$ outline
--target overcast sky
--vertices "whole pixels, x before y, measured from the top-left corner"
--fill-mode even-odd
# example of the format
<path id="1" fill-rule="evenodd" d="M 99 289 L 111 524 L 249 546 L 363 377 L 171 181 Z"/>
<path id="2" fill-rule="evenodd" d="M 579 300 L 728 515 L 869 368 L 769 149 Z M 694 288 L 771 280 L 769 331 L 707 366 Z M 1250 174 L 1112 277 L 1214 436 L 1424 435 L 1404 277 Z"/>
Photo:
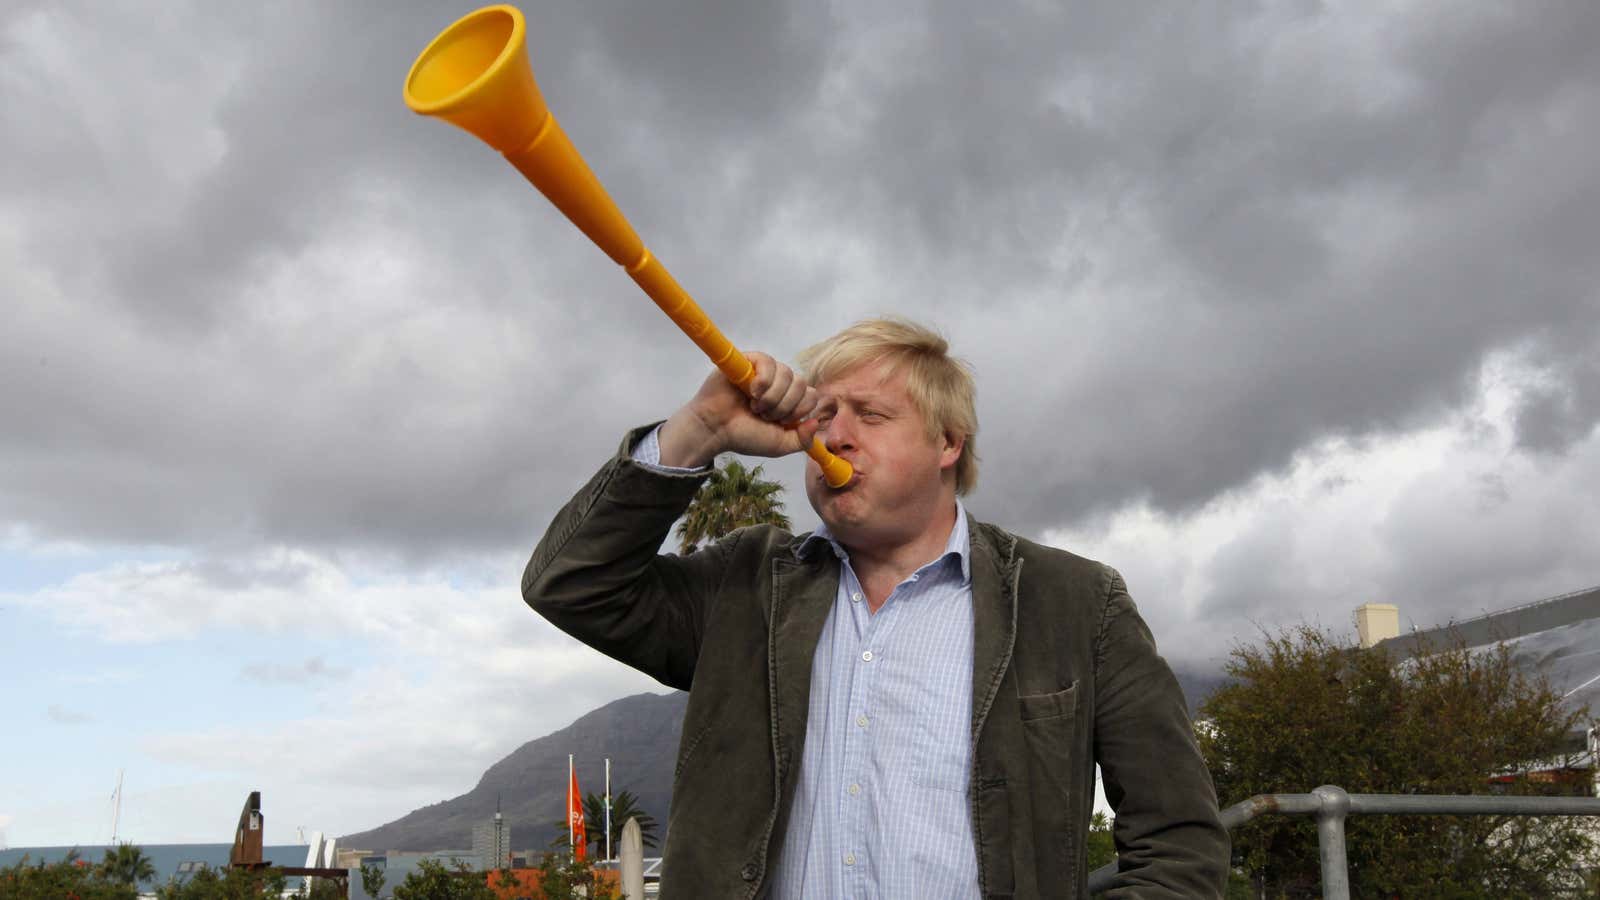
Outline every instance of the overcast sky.
<path id="1" fill-rule="evenodd" d="M 1215 670 L 1233 643 L 1304 621 L 1345 633 L 1360 602 L 1393 602 L 1419 628 L 1600 584 L 1600 3 L 751 3 L 734 0 L 554 0 L 527 6 L 529 53 L 549 104 L 645 241 L 738 345 L 783 356 L 873 313 L 902 313 L 940 328 L 978 373 L 982 474 L 967 506 L 980 517 L 1118 566 L 1173 662 Z M 262 789 L 271 843 L 292 842 L 296 827 L 351 833 L 467 790 L 490 762 L 601 703 L 658 685 L 560 636 L 520 602 L 520 567 L 554 512 L 634 425 L 666 416 L 695 390 L 709 365 L 617 268 L 494 153 L 463 132 L 406 110 L 400 88 L 415 53 L 471 3 L 9 3 L 0 13 L 0 662 L 9 712 L 0 757 L 0 844 L 104 843 L 118 769 L 127 769 L 120 836 L 143 842 L 226 841 L 248 790 Z M 795 457 L 771 462 L 798 528 L 812 527 Z"/>

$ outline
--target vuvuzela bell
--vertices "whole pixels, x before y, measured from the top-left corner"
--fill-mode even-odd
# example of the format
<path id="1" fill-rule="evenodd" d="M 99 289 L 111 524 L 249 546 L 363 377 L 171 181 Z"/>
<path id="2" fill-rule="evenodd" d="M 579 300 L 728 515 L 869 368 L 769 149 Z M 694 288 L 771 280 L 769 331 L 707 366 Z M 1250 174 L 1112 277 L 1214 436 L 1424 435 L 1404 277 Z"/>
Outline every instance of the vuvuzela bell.
<path id="1" fill-rule="evenodd" d="M 417 113 L 439 117 L 477 136 L 500 153 L 636 282 L 680 329 L 690 337 L 732 383 L 747 391 L 755 372 L 747 357 L 737 350 L 643 243 L 551 114 L 536 84 L 525 48 L 525 21 L 520 11 L 507 4 L 477 9 L 446 28 L 421 52 L 407 76 L 404 91 L 405 103 Z M 818 463 L 829 486 L 846 485 L 853 473 L 849 463 L 827 451 L 818 437 L 806 452 Z"/>

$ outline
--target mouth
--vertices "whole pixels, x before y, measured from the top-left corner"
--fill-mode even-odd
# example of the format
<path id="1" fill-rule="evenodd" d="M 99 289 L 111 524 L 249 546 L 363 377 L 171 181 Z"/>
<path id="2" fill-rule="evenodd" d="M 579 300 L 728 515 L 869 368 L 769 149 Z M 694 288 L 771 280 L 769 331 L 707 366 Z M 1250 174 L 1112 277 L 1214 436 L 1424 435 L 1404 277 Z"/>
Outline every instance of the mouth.
<path id="1" fill-rule="evenodd" d="M 841 493 L 850 491 L 860 484 L 863 479 L 863 475 L 859 470 L 855 470 L 852 474 L 851 478 L 842 485 L 829 488 L 835 493 Z M 819 475 L 818 480 L 827 487 L 826 480 Z"/>

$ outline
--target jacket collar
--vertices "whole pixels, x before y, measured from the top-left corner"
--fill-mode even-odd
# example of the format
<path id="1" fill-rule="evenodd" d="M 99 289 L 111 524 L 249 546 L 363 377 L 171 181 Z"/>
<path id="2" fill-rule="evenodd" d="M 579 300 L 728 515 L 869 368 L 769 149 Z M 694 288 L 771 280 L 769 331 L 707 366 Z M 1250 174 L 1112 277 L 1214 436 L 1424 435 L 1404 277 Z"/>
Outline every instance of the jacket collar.
<path id="1" fill-rule="evenodd" d="M 970 584 L 972 576 L 971 568 L 972 552 L 971 537 L 975 523 L 959 498 L 956 498 L 956 521 L 940 559 L 954 554 L 960 563 L 964 585 Z M 825 523 L 820 523 L 816 531 L 798 536 L 790 542 L 791 551 L 797 559 L 808 561 L 825 546 L 831 548 L 834 555 L 842 562 L 849 560 L 848 551 L 834 539 Z"/>
<path id="2" fill-rule="evenodd" d="M 794 562 L 775 560 L 773 618 L 769 632 L 769 671 L 775 743 L 803 740 L 811 662 L 820 633 L 836 594 L 842 549 L 821 530 L 796 537 L 789 542 Z M 962 506 L 958 508 L 967 536 L 967 552 L 961 556 L 964 572 L 970 580 L 974 613 L 974 632 L 972 733 L 976 740 L 1011 660 L 1016 636 L 1018 586 L 1023 560 L 1018 554 L 1016 536 L 975 519 Z M 789 571 L 797 565 L 811 577 Z M 831 555 L 822 553 L 824 546 L 835 550 Z"/>
<path id="3" fill-rule="evenodd" d="M 974 645 L 972 699 L 972 733 L 975 743 L 1012 658 L 1017 626 L 1017 598 L 1023 558 L 1017 554 L 1017 538 L 1001 529 L 971 520 L 973 554 L 971 587 L 974 617 Z"/>

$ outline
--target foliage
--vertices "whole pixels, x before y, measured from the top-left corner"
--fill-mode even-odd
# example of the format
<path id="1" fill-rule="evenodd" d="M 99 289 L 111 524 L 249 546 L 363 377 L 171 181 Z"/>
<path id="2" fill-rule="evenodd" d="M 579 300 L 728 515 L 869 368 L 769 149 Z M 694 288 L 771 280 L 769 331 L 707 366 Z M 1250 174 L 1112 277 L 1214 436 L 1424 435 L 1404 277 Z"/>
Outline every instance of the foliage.
<path id="1" fill-rule="evenodd" d="M 1580 726 L 1579 714 L 1562 711 L 1558 694 L 1516 669 L 1506 646 L 1474 653 L 1463 646 L 1425 649 L 1410 661 L 1397 661 L 1381 649 L 1362 650 L 1309 626 L 1267 637 L 1261 647 L 1236 647 L 1225 670 L 1231 679 L 1201 705 L 1200 744 L 1224 807 L 1258 794 L 1307 792 L 1325 783 L 1353 792 L 1411 794 L 1570 793 L 1593 775 L 1570 754 L 1569 735 Z M 1574 868 L 1594 850 L 1580 820 L 1566 817 L 1354 816 L 1345 823 L 1352 896 L 1504 897 L 1553 895 L 1567 887 Z M 1234 830 L 1234 854 L 1262 897 L 1316 895 L 1320 882 L 1315 826 L 1308 818 L 1267 816 Z M 1530 765 L 1570 773 L 1572 781 L 1546 784 L 1529 776 Z"/>
<path id="2" fill-rule="evenodd" d="M 657 847 L 656 831 L 659 825 L 651 815 L 638 806 L 637 797 L 630 791 L 625 790 L 613 795 L 611 820 L 613 856 L 620 852 L 622 830 L 630 817 L 639 821 L 643 847 L 648 849 Z M 602 857 L 605 851 L 604 796 L 587 792 L 582 801 L 587 839 L 586 850 L 591 858 Z M 550 845 L 562 849 L 568 847 L 567 822 L 563 819 L 553 825 L 559 833 Z"/>
<path id="3" fill-rule="evenodd" d="M 545 853 L 538 868 L 540 886 L 546 900 L 617 900 L 617 895 L 611 884 L 600 879 L 587 863 L 578 861 L 566 853 Z"/>
<path id="4" fill-rule="evenodd" d="M 303 882 L 296 895 L 303 900 L 347 900 L 349 893 L 345 883 L 331 879 L 318 877 Z"/>
<path id="5" fill-rule="evenodd" d="M 713 470 L 686 510 L 677 530 L 681 553 L 688 554 L 703 542 L 713 541 L 739 528 L 768 523 L 784 529 L 790 528 L 790 519 L 783 513 L 782 484 L 762 479 L 763 466 L 759 465 L 747 470 L 738 459 L 729 457 L 720 467 Z"/>
<path id="6" fill-rule="evenodd" d="M 1112 822 L 1104 813 L 1096 811 L 1092 817 L 1087 838 L 1087 865 L 1090 872 L 1117 860 L 1112 831 Z"/>
<path id="7" fill-rule="evenodd" d="M 32 864 L 27 856 L 11 866 L 0 870 L 0 897 L 12 900 L 57 900 L 72 896 L 80 900 L 135 900 L 137 892 L 133 886 L 111 878 L 101 868 L 88 865 L 74 848 L 63 860 L 53 863 L 40 862 Z"/>
<path id="8" fill-rule="evenodd" d="M 495 900 L 495 894 L 488 884 L 484 873 L 474 870 L 458 859 L 451 869 L 436 861 L 424 860 L 419 863 L 417 870 L 410 873 L 394 891 L 394 900 Z"/>
<path id="9" fill-rule="evenodd" d="M 121 842 L 114 848 L 107 848 L 99 869 L 108 879 L 124 884 L 131 885 L 154 880 L 157 875 L 153 862 L 138 846 L 127 842 Z"/>
<path id="10" fill-rule="evenodd" d="M 157 889 L 156 894 L 158 900 L 270 900 L 278 900 L 284 892 L 286 879 L 284 875 L 268 870 L 254 870 L 227 867 L 219 869 L 204 866 L 199 868 L 186 880 L 180 883 L 175 879 Z"/>
<path id="11" fill-rule="evenodd" d="M 366 895 L 372 898 L 379 898 L 386 882 L 386 873 L 384 869 L 375 865 L 363 864 L 360 869 L 360 876 L 362 889 Z"/>

